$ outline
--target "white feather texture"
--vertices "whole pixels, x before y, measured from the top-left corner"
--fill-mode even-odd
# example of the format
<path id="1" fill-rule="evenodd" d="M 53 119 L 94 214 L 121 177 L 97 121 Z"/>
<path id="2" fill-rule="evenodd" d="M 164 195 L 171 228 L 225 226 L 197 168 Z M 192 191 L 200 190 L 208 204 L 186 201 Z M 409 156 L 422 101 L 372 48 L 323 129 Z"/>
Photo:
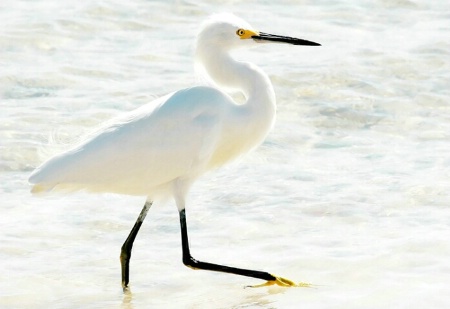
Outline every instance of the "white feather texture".
<path id="1" fill-rule="evenodd" d="M 34 184 L 33 192 L 56 190 L 82 190 L 147 196 L 149 201 L 162 193 L 171 195 L 176 199 L 179 210 L 184 208 L 184 198 L 195 179 L 207 171 L 220 166 L 253 149 L 263 141 L 273 124 L 275 116 L 275 95 L 268 77 L 257 67 L 249 63 L 235 61 L 229 53 L 232 49 L 251 46 L 254 40 L 241 40 L 235 32 L 239 29 L 253 29 L 247 23 L 231 14 L 222 14 L 211 17 L 204 25 L 197 39 L 196 56 L 212 79 L 220 86 L 225 86 L 237 89 L 243 93 L 247 99 L 244 104 L 238 105 L 228 95 L 217 88 L 200 86 L 181 90 L 160 98 L 109 123 L 89 138 L 68 151 L 53 157 L 35 170 L 29 178 L 30 183 Z"/>

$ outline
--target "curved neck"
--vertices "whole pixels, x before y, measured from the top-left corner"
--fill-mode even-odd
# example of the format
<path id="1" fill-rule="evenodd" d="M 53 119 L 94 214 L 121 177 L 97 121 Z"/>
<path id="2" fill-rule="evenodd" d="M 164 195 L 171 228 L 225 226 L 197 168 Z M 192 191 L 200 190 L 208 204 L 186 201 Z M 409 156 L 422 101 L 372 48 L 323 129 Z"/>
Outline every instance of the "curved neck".
<path id="1" fill-rule="evenodd" d="M 200 58 L 205 69 L 208 74 L 217 85 L 236 89 L 242 92 L 246 98 L 246 102 L 242 104 L 234 104 L 230 101 L 226 110 L 221 139 L 222 143 L 217 146 L 217 151 L 212 157 L 210 162 L 211 166 L 218 166 L 248 151 L 261 144 L 274 124 L 276 109 L 275 94 L 271 83 L 267 75 L 255 65 L 248 63 L 236 61 L 226 51 L 218 52 L 214 49 L 206 49 L 205 54 L 199 54 Z"/>
<path id="2" fill-rule="evenodd" d="M 246 105 L 257 105 L 259 110 L 266 108 L 274 114 L 275 110 L 275 94 L 269 78 L 263 71 L 254 64 L 237 61 L 231 57 L 229 53 L 225 51 L 219 52 L 211 52 L 215 49 L 212 48 L 207 51 L 199 55 L 206 71 L 211 78 L 217 85 L 241 91 L 247 99 Z"/>

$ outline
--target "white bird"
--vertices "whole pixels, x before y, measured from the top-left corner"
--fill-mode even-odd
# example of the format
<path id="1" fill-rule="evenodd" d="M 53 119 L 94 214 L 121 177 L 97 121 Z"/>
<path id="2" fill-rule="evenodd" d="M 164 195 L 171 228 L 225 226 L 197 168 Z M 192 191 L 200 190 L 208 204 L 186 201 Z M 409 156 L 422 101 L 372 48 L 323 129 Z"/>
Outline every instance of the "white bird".
<path id="1" fill-rule="evenodd" d="M 241 19 L 231 14 L 218 14 L 211 17 L 205 22 L 198 35 L 196 45 L 196 56 L 217 87 L 199 86 L 177 91 L 155 100 L 108 123 L 86 140 L 67 151 L 53 157 L 41 165 L 31 174 L 29 181 L 33 186 L 32 192 L 59 190 L 64 192 L 82 190 L 94 192 L 107 192 L 147 197 L 145 204 L 132 230 L 121 248 L 122 285 L 125 290 L 129 282 L 129 264 L 133 242 L 146 215 L 154 200 L 162 196 L 170 196 L 174 198 L 179 212 L 182 238 L 183 263 L 188 267 L 230 273 L 267 280 L 264 285 L 277 284 L 283 286 L 308 286 L 303 283 L 297 284 L 291 281 L 265 272 L 231 267 L 198 261 L 190 255 L 186 221 L 185 199 L 192 185 L 199 176 L 236 158 L 260 145 L 274 124 L 276 105 L 273 87 L 267 75 L 259 68 L 251 63 L 237 61 L 230 56 L 230 51 L 237 48 L 254 46 L 258 43 L 271 42 L 316 46 L 320 44 L 305 40 L 259 32 Z M 232 88 L 243 93 L 246 103 L 238 104 L 228 95 L 216 87 Z"/>

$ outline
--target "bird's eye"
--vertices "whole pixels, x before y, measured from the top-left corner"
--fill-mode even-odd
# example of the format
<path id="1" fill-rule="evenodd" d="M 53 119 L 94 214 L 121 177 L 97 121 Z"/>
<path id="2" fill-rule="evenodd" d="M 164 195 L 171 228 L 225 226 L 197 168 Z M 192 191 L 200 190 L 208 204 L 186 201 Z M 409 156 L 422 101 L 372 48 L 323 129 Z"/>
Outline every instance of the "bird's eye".
<path id="1" fill-rule="evenodd" d="M 238 29 L 236 32 L 237 35 L 239 36 L 243 36 L 245 34 L 245 30 L 243 29 Z"/>

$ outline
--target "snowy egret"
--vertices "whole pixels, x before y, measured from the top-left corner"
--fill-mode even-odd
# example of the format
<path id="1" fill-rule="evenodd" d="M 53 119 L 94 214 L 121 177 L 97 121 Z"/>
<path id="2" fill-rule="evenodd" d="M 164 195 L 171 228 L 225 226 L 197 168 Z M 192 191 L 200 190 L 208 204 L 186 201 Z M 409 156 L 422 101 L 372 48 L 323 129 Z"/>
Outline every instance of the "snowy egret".
<path id="1" fill-rule="evenodd" d="M 267 280 L 263 285 L 302 286 L 307 284 L 299 284 L 266 272 L 238 268 L 203 262 L 193 258 L 190 253 L 186 221 L 185 198 L 191 186 L 199 176 L 234 159 L 259 145 L 264 139 L 274 123 L 276 107 L 274 90 L 268 76 L 259 68 L 251 63 L 236 61 L 230 55 L 231 50 L 242 47 L 250 47 L 256 43 L 271 42 L 316 46 L 320 44 L 305 40 L 259 32 L 241 19 L 231 14 L 218 14 L 211 17 L 204 23 L 196 41 L 196 56 L 217 87 L 200 86 L 177 91 L 155 100 L 107 124 L 89 138 L 64 153 L 54 156 L 35 170 L 28 180 L 34 186 L 31 192 L 44 192 L 54 190 L 71 191 L 84 190 L 94 192 L 108 192 L 131 195 L 146 196 L 146 202 L 135 224 L 121 249 L 122 287 L 126 289 L 129 283 L 129 263 L 134 240 L 154 200 L 162 196 L 170 196 L 174 198 L 179 213 L 182 243 L 182 262 L 190 268 L 224 272 Z M 242 105 L 234 102 L 229 95 L 218 89 L 219 86 L 240 90 L 247 99 Z"/>

